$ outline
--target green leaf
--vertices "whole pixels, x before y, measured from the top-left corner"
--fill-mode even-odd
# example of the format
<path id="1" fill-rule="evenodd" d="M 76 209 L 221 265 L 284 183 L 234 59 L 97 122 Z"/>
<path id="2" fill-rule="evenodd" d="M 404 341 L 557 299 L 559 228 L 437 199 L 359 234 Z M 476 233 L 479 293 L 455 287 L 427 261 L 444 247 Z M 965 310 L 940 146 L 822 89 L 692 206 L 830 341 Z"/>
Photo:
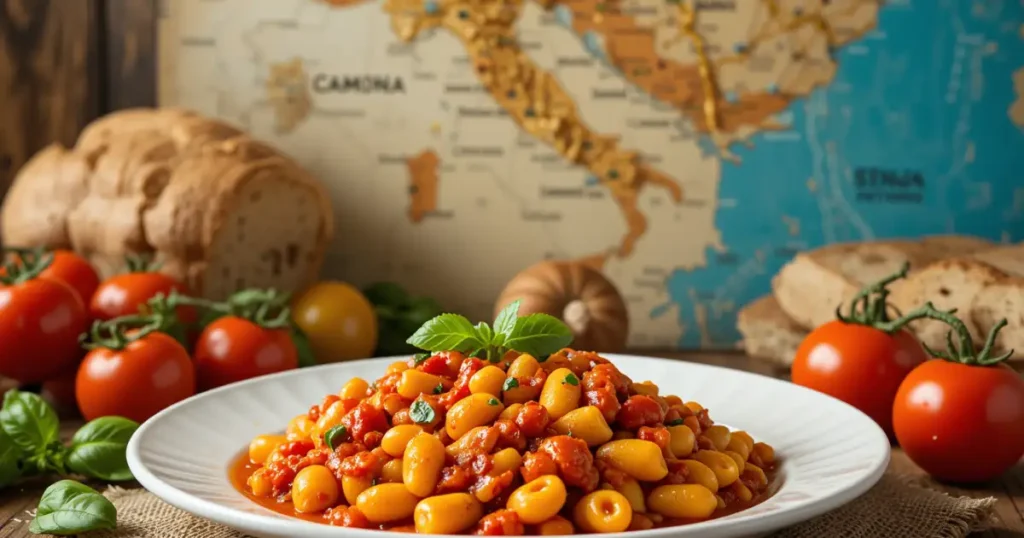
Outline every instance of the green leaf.
<path id="1" fill-rule="evenodd" d="M 570 373 L 565 376 L 563 383 L 567 383 L 574 386 L 579 386 L 579 379 L 572 373 Z"/>
<path id="2" fill-rule="evenodd" d="M 116 528 L 116 509 L 111 502 L 93 489 L 72 480 L 61 480 L 48 487 L 44 492 L 37 509 L 36 515 L 30 525 L 29 530 L 36 534 L 73 535 L 94 530 Z"/>
<path id="3" fill-rule="evenodd" d="M 290 334 L 292 342 L 296 349 L 298 360 L 298 367 L 301 368 L 318 365 L 309 340 L 307 336 L 296 324 L 292 323 L 290 329 Z"/>
<path id="4" fill-rule="evenodd" d="M 332 450 L 337 448 L 338 444 L 346 438 L 347 434 L 347 428 L 343 425 L 336 425 L 328 430 L 324 435 L 325 444 Z"/>
<path id="5" fill-rule="evenodd" d="M 500 401 L 495 398 L 490 398 L 487 402 L 489 406 L 496 406 L 500 405 Z"/>
<path id="6" fill-rule="evenodd" d="M 126 458 L 126 447 L 131 437 L 139 426 L 136 422 L 118 416 L 108 416 L 93 420 L 78 430 L 72 439 L 67 461 L 68 468 L 76 473 L 108 481 L 120 481 L 131 480 L 133 476 L 128 466 Z"/>
<path id="7" fill-rule="evenodd" d="M 4 431 L 0 429 L 0 488 L 12 483 L 22 475 L 22 470 L 19 462 L 22 458 L 24 454 L 22 451 Z"/>
<path id="8" fill-rule="evenodd" d="M 408 299 L 408 294 L 404 288 L 397 284 L 392 282 L 377 282 L 366 287 L 363 291 L 364 296 L 374 305 L 382 305 L 398 307 L 406 303 Z"/>
<path id="9" fill-rule="evenodd" d="M 432 356 L 432 353 L 418 353 L 414 355 L 414 365 L 420 365 Z"/>
<path id="10" fill-rule="evenodd" d="M 519 387 L 519 383 L 516 378 L 512 377 L 508 377 L 505 381 L 503 385 L 503 391 L 507 391 Z"/>
<path id="11" fill-rule="evenodd" d="M 494 320 L 493 328 L 494 332 L 506 338 L 512 335 L 515 329 L 518 316 L 518 312 L 521 302 L 520 300 L 516 300 L 503 308 Z"/>
<path id="12" fill-rule="evenodd" d="M 428 321 L 407 340 L 409 344 L 428 351 L 441 351 L 450 350 L 464 352 L 485 346 L 489 343 L 480 341 L 477 331 L 465 317 L 454 314 L 443 314 Z"/>
<path id="13" fill-rule="evenodd" d="M 483 322 L 479 322 L 474 328 L 478 337 L 480 341 L 486 345 L 490 345 L 494 338 L 495 334 L 491 327 L 487 323 Z"/>
<path id="14" fill-rule="evenodd" d="M 444 388 L 442 383 L 439 383 L 438 385 L 434 387 L 433 391 L 433 394 L 441 394 L 444 392 Z"/>
<path id="15" fill-rule="evenodd" d="M 569 345 L 573 339 L 573 333 L 562 321 L 548 314 L 537 313 L 524 317 L 518 318 L 513 334 L 505 339 L 504 346 L 510 349 L 530 354 L 536 357 L 553 353 Z"/>
<path id="16" fill-rule="evenodd" d="M 664 423 L 668 426 L 671 426 L 682 425 L 685 421 L 681 418 L 677 418 Z"/>
<path id="17" fill-rule="evenodd" d="M 428 424 L 433 422 L 436 417 L 435 411 L 431 405 L 425 401 L 421 400 L 417 400 L 411 405 L 409 413 L 414 423 L 421 424 Z"/>
<path id="18" fill-rule="evenodd" d="M 22 450 L 31 454 L 40 453 L 52 442 L 58 440 L 59 430 L 59 422 L 55 411 L 38 395 L 19 391 L 12 389 L 5 394 L 3 406 L 0 410 L 0 426 L 15 444 L 19 446 Z"/>

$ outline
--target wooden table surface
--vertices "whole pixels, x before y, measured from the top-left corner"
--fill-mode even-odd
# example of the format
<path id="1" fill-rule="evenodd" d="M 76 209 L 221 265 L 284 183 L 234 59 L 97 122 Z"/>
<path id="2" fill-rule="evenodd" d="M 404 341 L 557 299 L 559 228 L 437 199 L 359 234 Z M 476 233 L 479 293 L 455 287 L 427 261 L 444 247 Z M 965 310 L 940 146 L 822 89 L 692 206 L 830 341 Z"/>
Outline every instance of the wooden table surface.
<path id="1" fill-rule="evenodd" d="M 926 479 L 934 488 L 956 495 L 975 497 L 994 497 L 998 499 L 991 528 L 972 534 L 971 538 L 1024 538 L 1024 460 L 997 482 L 973 489 L 963 489 L 939 484 L 930 479 Z M 34 510 L 42 492 L 50 481 L 40 479 L 8 488 L 0 492 L 0 538 L 20 538 L 34 536 L 27 530 L 31 519 L 30 511 Z M 772 365 L 739 354 L 721 353 L 673 353 L 648 351 L 643 354 L 735 368 L 770 376 L 784 378 L 788 375 L 786 371 Z M 903 473 L 924 476 L 923 472 L 912 463 L 900 449 L 893 449 L 892 459 L 894 468 Z M 70 418 L 63 421 L 63 432 L 69 437 L 82 422 L 78 419 Z M 104 484 L 90 484 L 100 488 Z"/>

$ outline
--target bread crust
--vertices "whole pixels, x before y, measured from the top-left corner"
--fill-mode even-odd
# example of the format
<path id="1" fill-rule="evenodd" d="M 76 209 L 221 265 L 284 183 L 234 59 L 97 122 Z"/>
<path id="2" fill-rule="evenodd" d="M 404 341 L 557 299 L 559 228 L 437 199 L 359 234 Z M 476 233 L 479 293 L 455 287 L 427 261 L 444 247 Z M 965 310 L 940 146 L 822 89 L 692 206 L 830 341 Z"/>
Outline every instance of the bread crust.
<path id="1" fill-rule="evenodd" d="M 865 285 L 879 280 L 899 270 L 904 263 L 910 263 L 912 270 L 940 258 L 937 254 L 914 242 L 896 240 L 858 243 L 840 243 L 801 253 L 783 267 L 772 281 L 773 292 L 782 310 L 801 327 L 809 330 L 833 319 L 836 308 L 847 303 Z"/>
<path id="2" fill-rule="evenodd" d="M 247 202 L 238 195 L 253 176 L 301 188 L 313 202 L 306 209 L 317 221 L 312 253 L 302 253 L 306 271 L 303 286 L 316 280 L 333 233 L 332 205 L 322 185 L 292 159 L 231 126 L 182 109 L 130 109 L 110 114 L 87 125 L 70 151 L 56 145 L 40 153 L 18 175 L 0 214 L 4 244 L 73 248 L 95 264 L 104 277 L 122 269 L 124 256 L 130 253 L 152 254 L 164 272 L 187 282 L 194 292 L 205 296 L 204 278 L 209 262 L 220 254 L 211 249 L 222 226 Z M 52 204 L 47 197 L 59 184 L 76 186 L 68 196 Z M 53 215 L 41 216 L 28 202 L 45 199 L 41 207 L 54 206 Z M 75 169 L 80 177 L 71 177 Z"/>
<path id="3" fill-rule="evenodd" d="M 738 312 L 737 327 L 743 338 L 743 348 L 748 355 L 770 361 L 781 366 L 788 366 L 792 364 L 798 347 L 808 332 L 787 316 L 773 296 L 768 294 L 753 301 Z"/>

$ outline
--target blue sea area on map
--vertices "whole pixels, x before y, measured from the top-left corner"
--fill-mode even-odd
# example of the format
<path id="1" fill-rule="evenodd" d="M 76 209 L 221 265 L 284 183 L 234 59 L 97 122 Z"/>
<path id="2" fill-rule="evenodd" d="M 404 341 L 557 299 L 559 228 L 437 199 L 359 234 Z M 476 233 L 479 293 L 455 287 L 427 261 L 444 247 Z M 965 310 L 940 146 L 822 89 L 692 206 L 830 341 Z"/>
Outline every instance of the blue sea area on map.
<path id="1" fill-rule="evenodd" d="M 708 250 L 708 264 L 699 270 L 675 270 L 666 283 L 685 330 L 680 347 L 730 346 L 740 338 L 735 328 L 735 310 L 770 291 L 770 279 L 796 251 L 834 242 L 955 232 L 1013 241 L 1024 240 L 1024 131 L 1010 120 L 1007 109 L 1014 100 L 1012 72 L 1024 65 L 1024 43 L 1019 32 L 1024 19 L 1024 6 L 1017 2 L 1003 2 L 1001 11 L 978 13 L 975 2 L 921 0 L 889 3 L 880 11 L 878 29 L 837 51 L 838 70 L 832 84 L 792 103 L 787 115 L 791 120 L 791 130 L 761 133 L 752 139 L 753 146 L 731 148 L 742 162 L 723 161 L 719 197 L 722 202 L 715 219 L 728 254 Z M 706 333 L 698 330 L 696 301 L 707 309 Z M 671 315 L 664 305 L 651 312 L 651 316 Z M 734 307 L 715 310 L 711 305 L 730 304 Z"/>

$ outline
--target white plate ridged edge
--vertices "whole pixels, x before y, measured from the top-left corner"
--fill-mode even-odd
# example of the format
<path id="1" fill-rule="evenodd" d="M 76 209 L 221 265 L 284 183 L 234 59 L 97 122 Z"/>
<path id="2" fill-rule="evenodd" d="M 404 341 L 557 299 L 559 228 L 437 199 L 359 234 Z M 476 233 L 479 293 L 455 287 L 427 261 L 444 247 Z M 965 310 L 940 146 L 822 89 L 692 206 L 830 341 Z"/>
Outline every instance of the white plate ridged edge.
<path id="1" fill-rule="evenodd" d="M 862 495 L 882 477 L 890 457 L 890 445 L 884 433 L 870 418 L 843 402 L 808 389 L 765 376 L 714 366 L 637 356 L 608 354 L 608 358 L 635 381 L 652 380 L 661 387 L 662 394 L 675 394 L 706 406 L 715 421 L 748 431 L 756 440 L 770 443 L 783 461 L 779 475 L 783 484 L 774 496 L 751 508 L 729 516 L 697 524 L 616 534 L 624 538 L 684 537 L 725 538 L 765 534 L 828 512 Z M 254 535 L 265 537 L 326 537 L 399 538 L 408 534 L 332 527 L 282 516 L 257 505 L 235 490 L 229 482 L 227 467 L 255 435 L 282 431 L 288 420 L 337 390 L 354 375 L 369 380 L 378 378 L 395 357 L 325 365 L 287 372 L 225 386 L 193 397 L 168 408 L 141 425 L 127 447 L 128 464 L 141 486 L 175 507 Z"/>

